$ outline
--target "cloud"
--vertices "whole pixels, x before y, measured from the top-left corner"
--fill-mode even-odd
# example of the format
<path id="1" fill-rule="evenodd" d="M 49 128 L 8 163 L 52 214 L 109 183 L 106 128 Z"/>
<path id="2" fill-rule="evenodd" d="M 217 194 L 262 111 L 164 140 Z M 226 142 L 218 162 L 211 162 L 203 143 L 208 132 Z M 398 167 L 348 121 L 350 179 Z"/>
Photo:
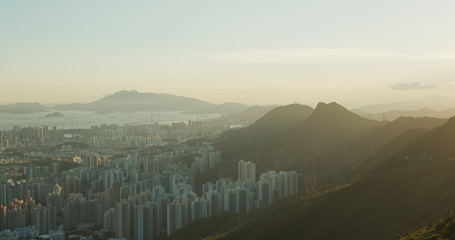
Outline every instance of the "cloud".
<path id="1" fill-rule="evenodd" d="M 214 56 L 214 60 L 223 62 L 242 63 L 298 63 L 321 64 L 339 64 L 357 62 L 363 63 L 366 60 L 377 60 L 388 61 L 392 60 L 405 61 L 428 61 L 437 60 L 448 61 L 452 64 L 455 59 L 455 54 L 428 54 L 424 55 L 420 54 L 407 54 L 391 51 L 360 49 L 317 48 L 290 48 L 288 49 L 278 49 L 256 50 L 235 51 L 231 52 L 221 53 Z"/>
<path id="2" fill-rule="evenodd" d="M 422 85 L 421 83 L 417 82 L 414 82 L 410 83 L 401 83 L 393 85 L 390 86 L 391 89 L 396 90 L 412 90 L 427 89 L 431 89 L 436 88 L 436 85 Z"/>

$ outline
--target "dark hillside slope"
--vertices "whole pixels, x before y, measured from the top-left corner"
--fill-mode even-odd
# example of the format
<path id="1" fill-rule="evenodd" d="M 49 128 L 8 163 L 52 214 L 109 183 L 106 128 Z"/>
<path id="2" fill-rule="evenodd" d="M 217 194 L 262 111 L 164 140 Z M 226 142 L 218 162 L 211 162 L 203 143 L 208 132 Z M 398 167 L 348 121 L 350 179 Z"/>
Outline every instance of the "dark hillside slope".
<path id="1" fill-rule="evenodd" d="M 411 129 L 432 129 L 440 126 L 447 122 L 447 119 L 434 118 L 424 117 L 420 118 L 408 117 L 401 117 L 393 121 L 380 126 L 367 133 L 363 136 L 350 143 L 351 146 L 355 146 L 359 150 L 363 149 L 368 150 L 374 152 L 375 149 L 386 144 L 396 137 Z"/>
<path id="2" fill-rule="evenodd" d="M 223 152 L 223 161 L 215 170 L 204 174 L 199 178 L 201 182 L 213 180 L 221 176 L 231 177 L 235 178 L 237 174 L 236 169 L 238 160 L 243 159 L 256 162 L 257 174 L 271 169 L 282 170 L 296 170 L 300 172 L 309 169 L 314 163 L 323 159 L 336 150 L 341 148 L 347 143 L 369 131 L 381 123 L 362 118 L 336 103 L 320 103 L 314 111 L 301 105 L 292 105 L 274 109 L 248 128 L 227 132 L 222 135 L 215 147 Z M 301 113 L 296 115 L 295 107 L 301 108 Z M 303 115 L 308 117 L 296 118 Z M 329 173 L 326 177 L 331 177 Z"/>
<path id="3" fill-rule="evenodd" d="M 306 120 L 304 124 L 282 135 L 277 144 L 281 149 L 311 158 L 317 158 L 325 155 L 347 142 L 365 133 L 365 131 L 378 124 L 378 122 L 367 120 L 353 113 L 336 103 L 324 104 L 326 103 L 319 103 L 312 115 Z"/>
<path id="4" fill-rule="evenodd" d="M 393 155 L 421 137 L 428 130 L 432 129 L 445 123 L 448 119 L 428 118 L 423 118 L 403 117 L 391 122 L 385 122 L 351 141 L 342 146 L 330 155 L 320 160 L 318 166 L 323 169 L 337 169 L 339 177 L 347 177 L 351 180 L 352 171 L 360 166 L 366 169 L 368 165 L 373 165 L 378 159 Z M 340 179 L 333 179 L 338 181 Z"/>
<path id="5" fill-rule="evenodd" d="M 386 144 L 410 129 L 431 129 L 446 122 L 446 119 L 426 118 L 400 118 L 392 122 L 378 122 L 365 119 L 353 113 L 336 103 L 320 103 L 312 113 L 305 119 L 295 117 L 303 114 L 292 115 L 293 109 L 302 105 L 292 105 L 275 109 L 246 129 L 238 129 L 224 133 L 216 145 L 223 153 L 223 162 L 217 172 L 229 177 L 236 177 L 236 163 L 240 158 L 256 162 L 257 172 L 261 173 L 271 169 L 296 170 L 302 173 L 310 171 L 317 176 L 318 184 L 324 187 L 337 185 L 353 179 L 349 177 L 353 170 L 360 165 L 372 162 L 378 162 L 377 159 L 389 156 L 391 152 L 384 152 L 385 149 L 398 151 L 411 142 L 410 135 L 402 138 L 403 142 L 396 140 L 393 147 Z M 203 181 L 213 180 L 220 176 L 215 174 L 212 179 L 203 177 Z M 309 108 L 305 113 L 310 113 Z"/>
<path id="6" fill-rule="evenodd" d="M 295 104 L 278 107 L 265 114 L 262 118 L 258 119 L 255 123 L 243 129 L 236 129 L 227 132 L 221 135 L 220 140 L 217 144 L 221 149 L 229 151 L 232 148 L 246 148 L 257 143 L 258 141 L 265 142 L 269 141 L 268 137 L 275 135 L 281 132 L 303 124 L 313 111 L 311 107 L 305 105 Z"/>
<path id="7" fill-rule="evenodd" d="M 393 239 L 397 236 L 414 231 L 442 217 L 448 212 L 455 210 L 455 118 L 450 119 L 441 126 L 435 127 L 445 120 L 423 119 L 402 119 L 389 123 L 381 123 L 366 121 L 346 113 L 335 104 L 334 109 L 327 112 L 317 108 L 304 124 L 285 133 L 289 138 L 285 139 L 283 134 L 278 139 L 287 141 L 296 145 L 283 151 L 275 145 L 270 145 L 265 151 L 271 159 L 278 155 L 302 153 L 308 155 L 313 154 L 304 148 L 311 146 L 310 139 L 314 139 L 317 144 L 325 144 L 319 136 L 324 135 L 328 142 L 320 149 L 339 149 L 348 138 L 348 143 L 359 141 L 373 141 L 364 146 L 374 146 L 374 153 L 366 160 L 357 163 L 355 167 L 361 174 L 355 175 L 355 181 L 347 186 L 302 200 L 298 196 L 280 202 L 262 210 L 260 209 L 242 217 L 242 224 L 228 231 L 225 230 L 227 226 L 223 226 L 222 234 L 214 235 L 212 239 Z M 322 170 L 332 171 L 336 166 L 319 164 L 330 162 L 323 157 L 331 155 L 320 150 L 318 155 L 311 160 L 319 177 L 329 179 L 332 174 L 322 175 Z M 340 120 L 335 124 L 328 116 L 337 111 Z M 359 128 L 349 126 L 352 120 Z M 375 137 L 381 143 L 374 143 Z M 332 163 L 336 164 L 336 157 Z M 274 156 L 277 150 L 279 154 Z"/>
<path id="8" fill-rule="evenodd" d="M 398 240 L 451 240 L 455 239 L 455 215 L 452 211 L 447 217 L 441 219 L 436 223 L 428 225 L 416 231 L 399 238 Z"/>
<path id="9" fill-rule="evenodd" d="M 346 148 L 347 144 L 382 124 L 381 123 L 365 119 L 351 112 L 337 103 L 320 103 L 312 114 L 303 125 L 284 134 L 277 140 L 276 146 L 268 148 L 263 155 L 270 156 L 268 159 L 259 159 L 268 163 L 266 165 L 278 167 L 285 169 L 295 169 L 302 172 L 313 171 L 317 176 L 318 182 L 323 185 L 333 185 L 334 180 L 338 179 L 345 164 L 343 158 L 339 158 L 336 154 Z"/>
<path id="10" fill-rule="evenodd" d="M 225 177 L 237 178 L 237 162 L 241 159 L 252 160 L 256 160 L 258 153 L 272 145 L 276 140 L 276 136 L 304 123 L 306 119 L 313 111 L 312 107 L 298 104 L 290 104 L 292 105 L 283 106 L 275 108 L 251 125 L 246 128 L 240 129 L 233 129 L 222 134 L 214 146 L 222 152 L 222 162 L 213 169 L 200 175 L 196 179 L 196 186 L 200 185 L 208 181 L 213 181 L 222 176 Z"/>
<path id="11" fill-rule="evenodd" d="M 455 117 L 453 117 L 444 124 L 429 131 L 425 135 L 403 148 L 402 150 L 378 163 L 374 169 L 377 171 L 385 171 L 408 167 L 424 166 L 444 159 L 455 157 Z"/>
<path id="12" fill-rule="evenodd" d="M 386 144 L 375 151 L 375 153 L 371 156 L 364 159 L 354 165 L 352 171 L 348 176 L 350 179 L 361 178 L 365 176 L 369 176 L 373 174 L 390 170 L 390 167 L 383 163 L 391 159 L 397 155 L 410 145 L 415 143 L 415 142 L 423 137 L 427 134 L 428 130 L 423 128 L 413 129 L 407 131 L 396 137 Z"/>
<path id="13" fill-rule="evenodd" d="M 360 239 L 394 239 L 398 235 L 412 231 L 434 221 L 455 208 L 455 160 L 448 160 L 433 164 L 427 168 L 404 169 L 374 176 L 362 180 L 342 189 L 322 195 L 317 198 L 307 201 L 299 201 L 291 199 L 276 206 L 276 210 L 264 210 L 261 215 L 256 216 L 238 229 L 223 239 L 344 239 L 348 240 Z"/>
<path id="14" fill-rule="evenodd" d="M 213 235 L 205 239 L 312 239 L 316 240 L 323 239 L 357 240 L 394 239 L 398 236 L 414 231 L 444 216 L 455 208 L 455 159 L 436 162 L 424 168 L 408 168 L 370 176 L 348 185 L 307 198 L 295 196 L 276 203 L 266 208 L 255 210 L 250 213 L 239 217 L 231 215 L 216 216 L 211 220 L 192 223 L 191 228 L 184 228 L 168 239 L 199 239 L 207 236 L 200 229 L 207 229 Z"/>
<path id="15" fill-rule="evenodd" d="M 416 157 L 416 156 L 430 158 L 442 159 L 455 156 L 455 117 L 453 117 L 448 120 L 446 124 L 434 129 L 426 136 L 411 146 L 405 151 L 408 155 Z"/>

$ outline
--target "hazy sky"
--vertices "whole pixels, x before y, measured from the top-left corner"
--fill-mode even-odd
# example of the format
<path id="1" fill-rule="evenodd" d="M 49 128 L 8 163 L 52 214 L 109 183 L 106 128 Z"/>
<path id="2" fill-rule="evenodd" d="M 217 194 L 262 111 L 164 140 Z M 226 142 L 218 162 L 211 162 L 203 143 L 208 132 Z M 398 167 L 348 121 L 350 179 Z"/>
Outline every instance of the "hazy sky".
<path id="1" fill-rule="evenodd" d="M 40 102 L 45 104 L 92 101 L 122 89 L 144 92 L 162 92 L 199 98 L 216 103 L 235 101 L 250 104 L 283 104 L 295 102 L 314 104 L 319 101 L 336 101 L 349 106 L 414 99 L 437 94 L 455 95 L 455 0 L 420 1 L 416 0 L 372 1 L 359 0 L 327 1 L 246 1 L 199 0 L 166 1 L 82 1 L 28 1 L 6 0 L 0 2 L 0 104 L 16 102 Z"/>

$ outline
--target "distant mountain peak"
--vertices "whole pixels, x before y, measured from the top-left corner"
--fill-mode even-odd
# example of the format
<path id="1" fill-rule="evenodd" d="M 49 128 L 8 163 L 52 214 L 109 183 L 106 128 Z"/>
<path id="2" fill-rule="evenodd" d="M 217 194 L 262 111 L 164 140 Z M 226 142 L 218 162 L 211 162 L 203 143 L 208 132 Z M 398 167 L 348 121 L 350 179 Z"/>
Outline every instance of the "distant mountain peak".
<path id="1" fill-rule="evenodd" d="M 136 90 L 121 90 L 113 94 L 118 94 L 133 93 L 138 93 L 138 91 Z"/>
<path id="2" fill-rule="evenodd" d="M 109 112 L 125 112 L 148 111 L 179 111 L 203 113 L 210 113 L 225 114 L 236 113 L 248 108 L 248 106 L 240 103 L 233 103 L 231 102 L 218 105 L 194 98 L 163 93 L 147 93 L 139 92 L 136 90 L 121 90 L 97 100 L 86 104 L 70 104 L 53 106 L 55 109 L 64 110 L 79 110 L 86 111 Z"/>
<path id="3" fill-rule="evenodd" d="M 335 102 L 327 103 L 320 102 L 315 109 L 313 113 L 310 117 L 311 118 L 320 120 L 321 118 L 326 119 L 346 119 L 344 118 L 353 119 L 360 119 L 368 121 L 367 120 L 352 112 L 347 109 L 339 104 Z"/>
<path id="4" fill-rule="evenodd" d="M 455 116 L 453 116 L 450 118 L 449 119 L 447 123 L 450 124 L 455 124 Z"/>
<path id="5" fill-rule="evenodd" d="M 296 104 L 288 104 L 290 105 L 281 106 L 273 109 L 266 114 L 264 115 L 263 119 L 274 118 L 279 118 L 300 119 L 306 119 L 314 110 L 314 109 L 306 105 Z"/>
<path id="6" fill-rule="evenodd" d="M 319 102 L 315 109 L 315 111 L 334 111 L 332 110 L 345 111 L 350 112 L 350 111 L 341 105 L 335 102 L 326 103 L 322 102 Z"/>
<path id="7" fill-rule="evenodd" d="M 337 103 L 333 102 L 327 104 L 320 102 L 317 106 L 313 112 L 304 123 L 309 128 L 325 128 L 324 132 L 325 131 L 348 132 L 348 135 L 360 132 L 364 129 L 378 123 L 375 121 L 369 120 L 362 117 L 350 111 Z"/>
<path id="8" fill-rule="evenodd" d="M 89 103 L 87 104 L 78 104 L 58 105 L 53 108 L 64 110 L 76 110 L 110 112 L 124 112 L 147 111 L 153 110 L 156 111 L 198 111 L 214 107 L 216 105 L 201 100 L 168 94 L 142 93 L 135 90 L 121 90 L 105 97 Z"/>
<path id="9" fill-rule="evenodd" d="M 11 113 L 21 114 L 25 114 L 37 112 L 42 112 L 44 111 L 48 108 L 36 102 L 30 103 L 21 102 L 21 103 L 10 104 L 6 105 L 0 105 L 0 112 Z"/>
<path id="10" fill-rule="evenodd" d="M 248 129 L 273 129 L 277 131 L 292 127 L 298 126 L 304 123 L 307 118 L 312 114 L 314 110 L 310 107 L 306 105 L 296 104 L 291 104 L 289 105 L 277 107 L 271 110 L 253 124 L 248 127 Z"/>
<path id="11" fill-rule="evenodd" d="M 143 93 L 136 91 L 138 90 L 122 90 L 118 91 L 114 93 L 107 96 L 108 98 L 110 97 L 127 96 L 129 97 L 134 96 L 146 94 L 147 93 Z M 155 93 L 151 93 L 149 94 L 153 94 Z"/>
<path id="12" fill-rule="evenodd" d="M 136 94 L 140 93 L 136 90 L 121 90 L 119 91 L 118 91 L 114 93 L 109 95 L 109 96 L 118 95 L 125 95 L 132 94 Z"/>

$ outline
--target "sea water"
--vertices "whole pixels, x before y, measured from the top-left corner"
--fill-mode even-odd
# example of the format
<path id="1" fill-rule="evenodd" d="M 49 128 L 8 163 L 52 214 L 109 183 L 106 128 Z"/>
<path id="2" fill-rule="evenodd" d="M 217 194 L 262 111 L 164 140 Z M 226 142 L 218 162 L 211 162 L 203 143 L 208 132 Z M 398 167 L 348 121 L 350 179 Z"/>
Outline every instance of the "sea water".
<path id="1" fill-rule="evenodd" d="M 62 117 L 46 117 L 46 115 L 52 113 L 53 112 L 43 112 L 27 114 L 20 114 L 0 113 L 0 130 L 13 130 L 13 125 L 18 125 L 22 128 L 30 127 L 47 126 L 51 129 L 54 125 L 59 129 L 88 129 L 92 126 L 107 124 L 107 125 L 114 124 L 122 125 L 127 124 L 156 122 L 159 124 L 164 124 L 168 125 L 177 122 L 183 122 L 187 123 L 189 121 L 206 120 L 220 117 L 220 114 L 201 114 L 187 113 L 179 111 L 155 112 L 113 113 L 101 114 L 85 111 L 57 111 L 65 115 Z"/>

